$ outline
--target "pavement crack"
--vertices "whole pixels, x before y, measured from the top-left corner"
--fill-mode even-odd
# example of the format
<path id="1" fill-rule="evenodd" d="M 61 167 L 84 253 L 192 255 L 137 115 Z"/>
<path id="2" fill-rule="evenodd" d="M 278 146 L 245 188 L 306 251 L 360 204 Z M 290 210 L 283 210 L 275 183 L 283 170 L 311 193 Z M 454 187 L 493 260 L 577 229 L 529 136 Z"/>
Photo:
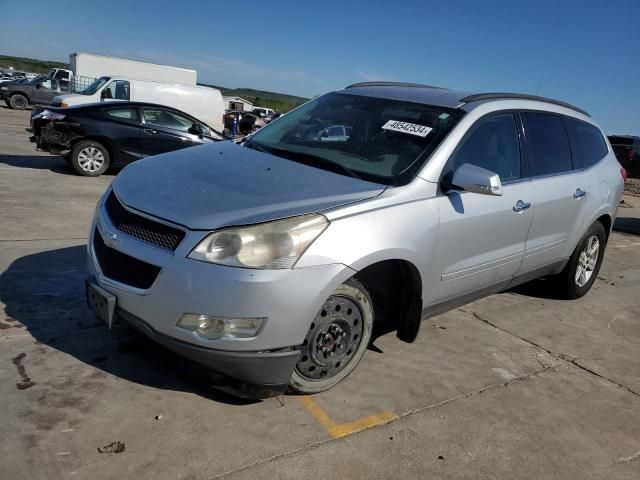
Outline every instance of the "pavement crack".
<path id="1" fill-rule="evenodd" d="M 457 401 L 481 394 L 487 391 L 501 387 L 505 387 L 513 383 L 525 380 L 533 377 L 543 372 L 553 370 L 554 366 L 546 366 L 548 367 L 501 382 L 488 385 L 479 389 L 448 399 L 432 404 L 402 413 L 395 418 L 387 422 L 361 430 L 349 435 L 326 439 L 326 440 L 308 444 L 301 447 L 280 453 L 251 463 L 207 478 L 207 480 L 214 480 L 227 477 L 277 460 L 295 455 L 302 452 L 320 447 L 326 444 L 359 435 L 366 431 L 381 428 L 417 414 L 444 406 Z"/>
<path id="2" fill-rule="evenodd" d="M 554 358 L 565 359 L 550 350 L 531 340 L 520 336 L 510 331 L 505 329 L 482 317 L 481 315 L 474 311 L 469 311 L 473 316 L 473 317 L 482 322 L 500 331 L 516 338 L 541 350 L 546 352 Z"/>
<path id="3" fill-rule="evenodd" d="M 568 363 L 588 373 L 626 390 L 633 395 L 640 396 L 640 394 L 632 389 L 601 374 L 589 368 L 584 366 L 579 363 L 579 358 L 569 356 L 562 353 L 556 353 L 528 339 L 515 334 L 505 329 L 500 327 L 486 319 L 476 312 L 470 311 L 473 317 L 490 326 L 500 331 L 508 334 L 539 349 L 544 351 L 554 358 Z M 629 343 L 634 343 L 640 340 L 637 339 Z M 589 355 L 581 358 L 588 358 L 591 355 Z M 538 363 L 542 364 L 537 358 Z"/>
<path id="4" fill-rule="evenodd" d="M 613 384 L 623 389 L 636 396 L 640 397 L 640 393 L 635 391 L 627 386 L 611 379 L 599 373 L 592 369 L 585 366 L 581 365 L 577 359 L 569 360 L 568 362 L 580 369 L 593 375 L 608 382 Z"/>

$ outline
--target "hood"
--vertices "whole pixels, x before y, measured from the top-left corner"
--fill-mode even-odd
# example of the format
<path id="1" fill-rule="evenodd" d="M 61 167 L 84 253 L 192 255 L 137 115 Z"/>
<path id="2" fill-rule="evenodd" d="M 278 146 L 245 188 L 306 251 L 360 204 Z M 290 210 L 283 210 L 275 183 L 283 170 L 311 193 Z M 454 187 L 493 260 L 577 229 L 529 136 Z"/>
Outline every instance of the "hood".
<path id="1" fill-rule="evenodd" d="M 209 230 L 226 226 L 258 223 L 301 214 L 317 212 L 379 195 L 387 187 L 383 185 L 349 177 L 260 152 L 226 141 L 212 144 L 188 148 L 138 161 L 130 165 L 117 176 L 113 183 L 113 188 L 118 198 L 126 205 L 146 213 L 192 229 Z"/>
<path id="2" fill-rule="evenodd" d="M 55 103 L 59 103 L 66 102 L 69 106 L 89 103 L 90 102 L 95 102 L 94 97 L 90 95 L 74 94 L 65 94 L 63 95 L 59 95 L 54 97 L 53 102 Z"/>

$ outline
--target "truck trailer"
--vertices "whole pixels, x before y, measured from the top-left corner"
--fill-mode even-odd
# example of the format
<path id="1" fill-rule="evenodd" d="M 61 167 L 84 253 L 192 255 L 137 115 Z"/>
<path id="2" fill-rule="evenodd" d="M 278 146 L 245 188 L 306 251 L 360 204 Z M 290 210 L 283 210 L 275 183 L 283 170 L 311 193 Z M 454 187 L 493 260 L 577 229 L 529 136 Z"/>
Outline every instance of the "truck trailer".
<path id="1" fill-rule="evenodd" d="M 194 70 L 142 62 L 82 52 L 77 52 L 70 55 L 70 66 L 76 77 L 95 79 L 105 76 L 120 77 L 143 80 L 148 80 L 167 83 L 196 86 L 198 73 Z"/>

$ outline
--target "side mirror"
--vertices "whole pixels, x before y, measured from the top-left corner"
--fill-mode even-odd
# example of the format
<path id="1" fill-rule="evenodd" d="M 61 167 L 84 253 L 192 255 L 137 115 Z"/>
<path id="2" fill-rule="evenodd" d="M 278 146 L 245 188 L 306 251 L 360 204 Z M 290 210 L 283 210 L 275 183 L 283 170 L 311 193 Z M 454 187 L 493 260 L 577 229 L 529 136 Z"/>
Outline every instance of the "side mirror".
<path id="1" fill-rule="evenodd" d="M 493 172 L 477 166 L 466 163 L 458 168 L 454 173 L 453 178 L 451 182 L 453 186 L 457 187 L 469 192 L 488 195 L 501 196 L 503 193 L 501 181 L 499 175 Z"/>
<path id="2" fill-rule="evenodd" d="M 199 136 L 203 136 L 205 132 L 202 126 L 198 124 L 194 123 L 189 129 L 188 132 L 191 134 Z"/>
<path id="3" fill-rule="evenodd" d="M 36 88 L 38 89 L 42 88 L 42 83 L 40 82 L 36 84 Z"/>

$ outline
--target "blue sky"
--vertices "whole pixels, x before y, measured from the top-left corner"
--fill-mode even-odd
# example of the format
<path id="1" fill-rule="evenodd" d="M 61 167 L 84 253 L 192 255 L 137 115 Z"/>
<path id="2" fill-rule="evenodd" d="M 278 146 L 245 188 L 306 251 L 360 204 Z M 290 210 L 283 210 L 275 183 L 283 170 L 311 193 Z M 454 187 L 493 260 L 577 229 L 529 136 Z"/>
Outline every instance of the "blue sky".
<path id="1" fill-rule="evenodd" d="M 387 79 L 417 82 L 475 91 L 510 91 L 539 94 L 564 100 L 587 109 L 609 132 L 640 134 L 640 0 L 461 1 L 437 2 L 411 0 L 357 2 L 325 0 L 321 2 L 288 1 L 198 2 L 112 0 L 108 2 L 32 0 L 20 2 L 0 0 L 0 53 L 35 58 L 68 61 L 69 52 L 86 51 L 193 68 L 197 69 L 200 81 L 231 87 L 250 87 L 308 96 L 319 94 L 359 81 Z"/>

